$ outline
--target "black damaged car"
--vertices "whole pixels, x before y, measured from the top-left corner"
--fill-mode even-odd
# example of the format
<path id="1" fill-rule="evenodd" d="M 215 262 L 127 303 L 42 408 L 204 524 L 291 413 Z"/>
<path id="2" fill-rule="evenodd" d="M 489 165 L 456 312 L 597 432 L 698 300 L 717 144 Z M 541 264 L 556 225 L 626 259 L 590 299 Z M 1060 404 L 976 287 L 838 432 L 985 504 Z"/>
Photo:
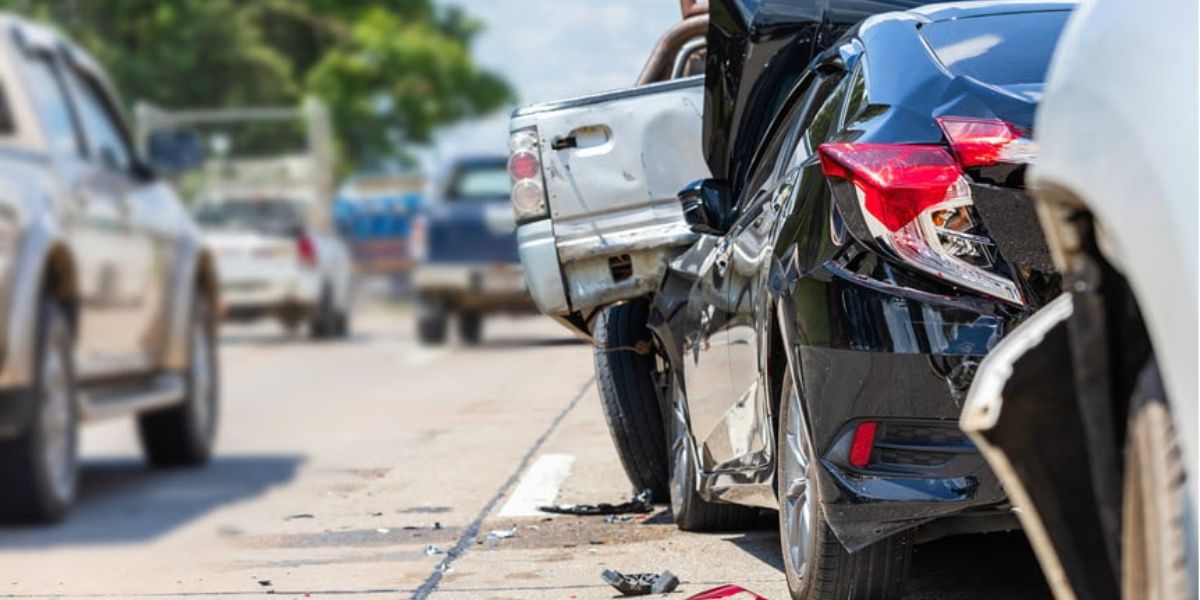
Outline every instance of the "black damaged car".
<path id="1" fill-rule="evenodd" d="M 704 151 L 715 179 L 698 182 L 679 195 L 685 214 L 700 240 L 674 262 L 648 313 L 656 344 L 670 457 L 671 501 L 676 522 L 686 530 L 729 530 L 751 526 L 761 508 L 777 508 L 788 583 L 795 598 L 881 598 L 899 595 L 913 544 L 956 533 L 1018 528 L 998 479 L 957 425 L 963 399 L 979 360 L 1014 326 L 1059 292 L 1060 285 L 1024 184 L 1025 168 L 1037 156 L 1031 128 L 1050 55 L 1073 4 L 1006 1 L 938 5 L 869 17 L 804 66 L 788 60 L 788 48 L 812 43 L 827 31 L 788 27 L 787 2 L 713 1 L 710 35 Z"/>

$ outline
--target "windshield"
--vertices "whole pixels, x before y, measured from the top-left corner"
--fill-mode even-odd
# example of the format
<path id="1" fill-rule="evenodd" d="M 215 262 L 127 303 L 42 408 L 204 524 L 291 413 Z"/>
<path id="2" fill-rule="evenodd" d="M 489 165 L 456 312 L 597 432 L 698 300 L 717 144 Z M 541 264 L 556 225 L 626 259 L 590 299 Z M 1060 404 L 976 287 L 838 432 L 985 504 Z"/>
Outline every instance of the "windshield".
<path id="1" fill-rule="evenodd" d="M 1070 11 L 1046 11 L 1038 12 L 992 15 L 931 23 L 922 27 L 922 33 L 943 65 L 954 75 L 968 76 L 983 82 L 1000 86 L 1043 83 L 1053 51 Z"/>
<path id="2" fill-rule="evenodd" d="M 229 229 L 246 230 L 279 235 L 290 235 L 303 228 L 303 208 L 298 202 L 283 200 L 269 200 L 235 201 L 202 204 L 196 211 L 196 218 L 202 227 L 213 229 Z"/>
<path id="3" fill-rule="evenodd" d="M 510 194 L 511 184 L 510 176 L 505 166 L 502 164 L 497 166 L 475 167 L 464 168 L 456 174 L 449 188 L 446 196 L 449 201 L 484 201 L 507 200 Z"/>

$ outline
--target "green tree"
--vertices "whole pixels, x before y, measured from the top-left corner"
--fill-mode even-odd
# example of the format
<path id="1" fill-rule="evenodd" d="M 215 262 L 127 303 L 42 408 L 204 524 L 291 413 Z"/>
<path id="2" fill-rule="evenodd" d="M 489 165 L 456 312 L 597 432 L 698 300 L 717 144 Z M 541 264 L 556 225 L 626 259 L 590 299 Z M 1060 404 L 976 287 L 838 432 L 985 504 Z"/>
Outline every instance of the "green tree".
<path id="1" fill-rule="evenodd" d="M 513 101 L 512 90 L 501 78 L 478 67 L 469 49 L 481 26 L 458 9 L 435 7 L 431 0 L 59 0 L 0 0 L 0 7 L 53 23 L 101 60 L 126 99 L 144 99 L 167 108 L 247 106 L 298 102 L 305 93 L 314 93 L 331 106 L 344 168 L 350 169 L 404 158 L 407 146 L 429 142 L 435 128 L 494 111 Z"/>

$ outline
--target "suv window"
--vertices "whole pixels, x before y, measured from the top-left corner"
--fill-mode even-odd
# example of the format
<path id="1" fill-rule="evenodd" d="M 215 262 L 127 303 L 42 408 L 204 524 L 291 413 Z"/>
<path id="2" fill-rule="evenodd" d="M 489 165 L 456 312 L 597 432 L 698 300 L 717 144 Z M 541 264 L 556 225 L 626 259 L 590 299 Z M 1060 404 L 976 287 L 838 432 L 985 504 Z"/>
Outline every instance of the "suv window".
<path id="1" fill-rule="evenodd" d="M 114 111 L 106 96 L 95 82 L 83 75 L 72 71 L 73 80 L 78 91 L 78 105 L 82 121 L 94 154 L 106 168 L 119 172 L 129 172 L 133 166 L 133 155 Z"/>
<path id="2" fill-rule="evenodd" d="M 931 23 L 921 28 L 922 34 L 929 43 L 938 59 L 952 74 L 971 77 L 995 85 L 1035 84 L 1044 82 L 1052 53 L 1070 12 L 1065 10 L 991 15 Z"/>
<path id="3" fill-rule="evenodd" d="M 29 55 L 26 65 L 28 87 L 46 135 L 51 152 L 55 154 L 81 156 L 83 152 L 82 140 L 76 125 L 75 118 L 67 98 L 61 72 L 51 57 L 41 54 Z"/>

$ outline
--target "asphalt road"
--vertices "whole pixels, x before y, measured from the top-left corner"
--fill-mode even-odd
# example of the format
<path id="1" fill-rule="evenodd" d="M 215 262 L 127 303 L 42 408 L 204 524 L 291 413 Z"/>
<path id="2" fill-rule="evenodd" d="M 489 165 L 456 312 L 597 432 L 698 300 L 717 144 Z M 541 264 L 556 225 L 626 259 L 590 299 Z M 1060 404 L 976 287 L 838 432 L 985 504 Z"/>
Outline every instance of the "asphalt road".
<path id="1" fill-rule="evenodd" d="M 157 471 L 146 469 L 138 453 L 131 423 L 123 420 L 89 426 L 83 437 L 84 469 L 79 504 L 64 523 L 50 527 L 0 527 L 0 598 L 235 598 L 272 594 L 276 597 L 611 598 L 616 594 L 598 576 L 605 567 L 628 572 L 671 570 L 683 580 L 675 599 L 732 581 L 774 599 L 786 597 L 776 534 L 772 529 L 725 535 L 686 534 L 675 529 L 664 509 L 634 523 L 606 522 L 603 517 L 523 516 L 542 498 L 584 503 L 624 501 L 631 493 L 609 441 L 592 378 L 591 352 L 544 318 L 502 319 L 489 323 L 486 343 L 478 348 L 425 349 L 415 344 L 409 313 L 377 310 L 360 316 L 352 340 L 317 344 L 285 336 L 271 326 L 226 328 L 222 345 L 223 395 L 219 456 L 203 470 Z M 906 598 L 1037 598 L 1049 595 L 1023 536 L 1018 533 L 954 538 L 918 547 Z M 498 539 L 489 532 L 515 533 Z"/>

